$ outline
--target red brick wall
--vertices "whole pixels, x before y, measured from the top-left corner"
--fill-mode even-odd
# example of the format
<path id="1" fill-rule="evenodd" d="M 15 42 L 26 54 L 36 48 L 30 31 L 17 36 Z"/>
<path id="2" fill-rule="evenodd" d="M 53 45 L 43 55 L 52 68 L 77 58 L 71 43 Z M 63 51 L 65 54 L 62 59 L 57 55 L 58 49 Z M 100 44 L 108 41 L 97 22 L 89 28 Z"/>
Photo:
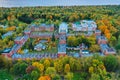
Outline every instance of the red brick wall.
<path id="1" fill-rule="evenodd" d="M 59 52 L 57 56 L 59 57 L 62 56 L 66 56 L 66 54 L 61 53 L 63 54 L 61 54 Z"/>

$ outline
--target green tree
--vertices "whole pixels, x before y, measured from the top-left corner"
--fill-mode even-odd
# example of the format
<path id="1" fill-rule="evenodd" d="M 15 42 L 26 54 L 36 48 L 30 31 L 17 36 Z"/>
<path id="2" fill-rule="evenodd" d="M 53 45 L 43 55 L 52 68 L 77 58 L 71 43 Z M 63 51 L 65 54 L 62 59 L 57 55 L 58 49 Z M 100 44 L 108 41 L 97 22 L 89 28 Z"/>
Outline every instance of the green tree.
<path id="1" fill-rule="evenodd" d="M 68 46 L 78 46 L 79 44 L 77 38 L 74 36 L 70 36 L 67 38 L 67 42 Z"/>
<path id="2" fill-rule="evenodd" d="M 32 80 L 37 80 L 38 79 L 40 75 L 38 71 L 37 70 L 33 70 L 31 73 L 31 76 Z"/>
<path id="3" fill-rule="evenodd" d="M 68 64 L 66 64 L 64 70 L 65 74 L 66 73 L 70 72 L 70 65 Z"/>
<path id="4" fill-rule="evenodd" d="M 45 74 L 49 75 L 50 76 L 57 73 L 56 72 L 56 71 L 54 67 L 48 67 L 45 72 Z"/>
<path id="5" fill-rule="evenodd" d="M 54 43 L 55 39 L 55 36 L 53 32 L 52 36 L 52 40 Z"/>
<path id="6" fill-rule="evenodd" d="M 104 63 L 107 70 L 108 71 L 113 71 L 117 70 L 118 65 L 118 61 L 116 57 L 113 55 L 109 55 L 104 58 Z"/>
<path id="7" fill-rule="evenodd" d="M 93 73 L 90 78 L 89 80 L 101 80 L 100 75 L 98 74 Z"/>
<path id="8" fill-rule="evenodd" d="M 68 80 L 72 80 L 73 77 L 73 73 L 68 72 L 66 76 L 65 74 L 65 79 Z"/>
<path id="9" fill-rule="evenodd" d="M 26 69 L 28 66 L 28 64 L 24 62 L 16 62 L 18 63 L 14 64 L 13 69 L 14 74 L 17 75 L 24 75 L 26 73 Z"/>
<path id="10" fill-rule="evenodd" d="M 48 67 L 50 67 L 50 61 L 47 59 L 45 59 L 44 64 L 46 70 Z"/>
<path id="11" fill-rule="evenodd" d="M 91 45 L 89 49 L 91 52 L 98 52 L 100 49 L 99 45 Z"/>
<path id="12" fill-rule="evenodd" d="M 7 61 L 4 56 L 0 55 L 0 69 L 5 68 L 7 64 Z"/>

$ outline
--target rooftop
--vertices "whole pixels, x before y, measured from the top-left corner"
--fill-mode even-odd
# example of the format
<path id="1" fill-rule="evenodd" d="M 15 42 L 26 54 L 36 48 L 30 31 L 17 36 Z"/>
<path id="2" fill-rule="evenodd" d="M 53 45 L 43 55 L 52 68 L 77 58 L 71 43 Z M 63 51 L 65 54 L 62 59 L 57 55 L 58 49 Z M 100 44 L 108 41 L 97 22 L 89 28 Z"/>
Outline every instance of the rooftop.
<path id="1" fill-rule="evenodd" d="M 31 32 L 31 30 L 24 30 L 24 32 Z"/>
<path id="2" fill-rule="evenodd" d="M 43 23 L 39 25 L 41 26 L 39 27 L 47 27 L 45 28 L 53 27 L 55 25 L 53 24 L 47 24 Z"/>
<path id="3" fill-rule="evenodd" d="M 107 49 L 108 48 L 110 47 L 106 44 L 100 44 L 100 48 L 103 50 Z"/>
<path id="4" fill-rule="evenodd" d="M 17 36 L 19 37 L 16 37 L 15 41 L 18 41 L 22 39 L 24 37 L 20 36 Z"/>
<path id="5" fill-rule="evenodd" d="M 5 53 L 9 53 L 11 50 L 11 48 L 6 48 L 1 52 Z"/>
<path id="6" fill-rule="evenodd" d="M 43 36 L 45 35 L 46 36 L 52 36 L 53 33 L 51 32 L 33 32 L 30 34 L 34 35 Z"/>
<path id="7" fill-rule="evenodd" d="M 101 36 L 97 36 L 96 35 L 97 39 L 106 40 L 108 39 L 104 36 L 99 35 Z"/>
<path id="8" fill-rule="evenodd" d="M 2 39 L 3 39 L 8 36 L 11 36 L 13 33 L 13 31 L 10 31 L 2 35 Z"/>
<path id="9" fill-rule="evenodd" d="M 65 35 L 62 35 L 60 36 L 59 37 L 60 42 L 62 40 L 66 40 L 66 36 Z"/>
<path id="10" fill-rule="evenodd" d="M 116 52 L 114 48 L 108 48 L 107 51 L 110 52 Z"/>
<path id="11" fill-rule="evenodd" d="M 87 27 L 85 26 L 90 27 L 97 27 L 96 23 L 92 20 L 82 20 L 81 23 L 82 27 Z"/>
<path id="12" fill-rule="evenodd" d="M 96 30 L 95 32 L 102 32 L 100 30 Z"/>
<path id="13" fill-rule="evenodd" d="M 66 52 L 66 44 L 59 44 L 58 47 L 58 52 Z"/>
<path id="14" fill-rule="evenodd" d="M 73 56 L 76 57 L 80 57 L 79 53 L 74 53 Z"/>
<path id="15" fill-rule="evenodd" d="M 34 24 L 29 27 L 46 27 L 47 28 L 54 27 L 54 24 L 48 24 L 42 23 L 38 25 L 36 25 Z"/>
<path id="16" fill-rule="evenodd" d="M 45 49 L 45 45 L 41 44 L 43 43 L 39 43 L 33 48 L 36 49 L 38 48 Z"/>
<path id="17" fill-rule="evenodd" d="M 59 26 L 59 33 L 62 32 L 66 32 L 67 34 L 68 30 L 68 24 L 64 22 L 62 22 Z"/>

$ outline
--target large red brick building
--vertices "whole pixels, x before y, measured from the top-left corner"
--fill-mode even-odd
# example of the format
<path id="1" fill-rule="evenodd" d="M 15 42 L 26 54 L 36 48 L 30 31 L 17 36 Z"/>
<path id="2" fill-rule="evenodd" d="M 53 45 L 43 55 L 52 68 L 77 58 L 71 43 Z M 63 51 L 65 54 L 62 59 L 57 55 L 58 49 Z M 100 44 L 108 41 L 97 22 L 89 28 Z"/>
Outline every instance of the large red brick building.
<path id="1" fill-rule="evenodd" d="M 31 26 L 31 31 L 50 31 L 50 32 L 54 31 L 54 25 L 52 24 L 46 25 L 48 24 L 39 24 L 41 25 L 37 25 Z"/>

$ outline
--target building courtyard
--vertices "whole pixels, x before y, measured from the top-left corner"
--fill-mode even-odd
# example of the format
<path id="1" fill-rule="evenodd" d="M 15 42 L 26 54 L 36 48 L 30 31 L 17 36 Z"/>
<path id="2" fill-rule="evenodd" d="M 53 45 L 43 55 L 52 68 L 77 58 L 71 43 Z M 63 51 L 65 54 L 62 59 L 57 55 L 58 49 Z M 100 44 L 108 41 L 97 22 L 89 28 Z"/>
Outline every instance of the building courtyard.
<path id="1" fill-rule="evenodd" d="M 115 55 L 116 53 L 116 51 L 113 47 L 109 46 L 109 44 L 107 39 L 101 32 L 101 31 L 97 29 L 97 24 L 92 20 L 81 20 L 81 21 L 73 23 L 72 25 L 72 29 L 70 32 L 69 29 L 70 28 L 67 23 L 63 22 L 60 24 L 58 30 L 55 30 L 54 28 L 54 24 L 51 24 L 47 25 L 43 23 L 44 24 L 37 25 L 33 25 L 33 24 L 28 26 L 24 31 L 24 36 L 18 36 L 14 41 L 14 46 L 10 49 L 8 49 L 8 51 L 5 49 L 2 54 L 3 55 L 10 58 L 15 59 L 27 59 L 27 58 L 31 59 L 36 58 L 38 59 L 50 57 L 51 58 L 56 58 L 62 56 L 67 56 L 65 55 L 76 57 L 86 57 L 91 56 L 95 53 L 99 53 L 101 56 L 106 55 L 112 54 Z M 78 43 L 77 45 L 73 45 L 73 46 L 68 44 L 68 38 L 72 36 L 73 37 L 79 38 L 84 35 L 85 39 L 87 39 L 93 35 L 95 36 L 91 38 L 95 38 L 95 45 L 99 45 L 100 49 L 98 52 L 91 52 L 89 48 L 90 46 L 84 42 L 86 41 L 84 39 L 83 41 Z M 32 49 L 27 49 L 25 46 L 24 50 L 25 49 L 29 50 L 25 53 L 23 51 L 22 55 L 19 51 L 24 45 L 30 46 L 25 43 L 31 43 Z M 73 40 L 73 38 L 70 39 Z M 33 40 L 28 40 L 31 39 Z M 72 30 L 72 34 L 71 32 Z M 71 44 L 73 44 L 72 42 Z"/>

